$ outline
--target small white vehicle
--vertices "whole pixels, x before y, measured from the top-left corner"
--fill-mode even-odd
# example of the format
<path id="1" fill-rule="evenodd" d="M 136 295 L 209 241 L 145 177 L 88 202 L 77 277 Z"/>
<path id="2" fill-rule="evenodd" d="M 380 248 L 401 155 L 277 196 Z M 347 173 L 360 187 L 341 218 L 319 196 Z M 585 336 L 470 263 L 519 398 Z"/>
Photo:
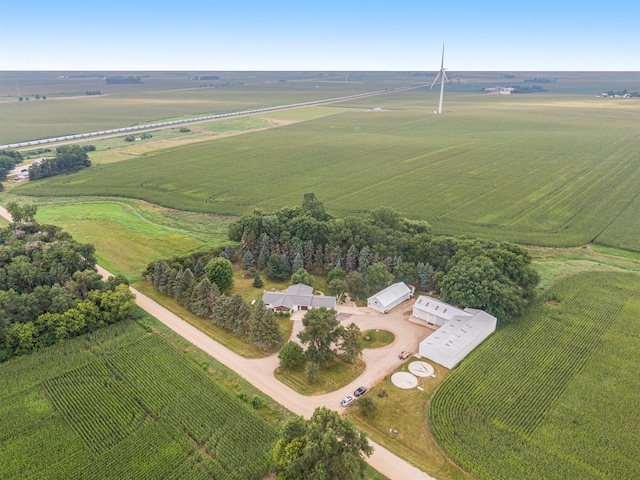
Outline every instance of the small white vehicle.
<path id="1" fill-rule="evenodd" d="M 340 404 L 342 407 L 346 407 L 352 403 L 356 400 L 356 398 L 350 395 L 346 397 L 340 402 Z"/>

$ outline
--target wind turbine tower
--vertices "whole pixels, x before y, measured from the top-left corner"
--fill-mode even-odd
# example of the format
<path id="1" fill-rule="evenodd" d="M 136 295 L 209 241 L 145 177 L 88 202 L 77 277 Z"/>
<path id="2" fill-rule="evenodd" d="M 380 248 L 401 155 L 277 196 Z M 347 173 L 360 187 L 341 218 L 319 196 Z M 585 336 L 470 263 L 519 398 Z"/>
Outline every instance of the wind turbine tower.
<path id="1" fill-rule="evenodd" d="M 441 80 L 441 86 L 440 93 L 439 106 L 437 111 L 438 115 L 442 113 L 443 102 L 444 90 L 444 82 L 449 81 L 446 75 L 444 65 L 444 43 L 443 45 L 441 65 L 441 68 L 439 72 L 431 86 L 430 91 L 440 78 Z"/>

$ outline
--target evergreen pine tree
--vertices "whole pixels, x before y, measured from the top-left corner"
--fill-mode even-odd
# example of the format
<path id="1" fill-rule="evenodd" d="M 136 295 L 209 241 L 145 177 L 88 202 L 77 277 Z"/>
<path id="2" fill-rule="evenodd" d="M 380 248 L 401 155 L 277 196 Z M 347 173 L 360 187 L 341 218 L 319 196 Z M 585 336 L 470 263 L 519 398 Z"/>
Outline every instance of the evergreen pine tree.
<path id="1" fill-rule="evenodd" d="M 243 258 L 242 265 L 244 269 L 248 269 L 254 267 L 255 265 L 254 257 L 251 251 L 247 251 L 244 256 Z"/>
<path id="2" fill-rule="evenodd" d="M 165 293 L 168 295 L 173 296 L 176 290 L 177 290 L 177 286 L 182 275 L 182 271 L 174 268 L 172 268 L 168 278 L 167 288 Z"/>
<path id="3" fill-rule="evenodd" d="M 180 305 L 187 306 L 190 300 L 192 292 L 194 287 L 195 279 L 193 273 L 188 267 L 182 274 L 178 283 L 177 291 L 174 293 L 174 297 Z"/>
<path id="4" fill-rule="evenodd" d="M 211 287 L 209 295 L 209 300 L 210 308 L 213 314 L 213 309 L 221 295 L 219 288 L 216 284 L 212 283 L 211 282 Z"/>
<path id="5" fill-rule="evenodd" d="M 251 311 L 247 303 L 238 292 L 231 297 L 230 312 L 230 330 L 232 330 L 235 335 L 244 336 L 247 334 L 249 327 L 249 322 L 251 314 Z"/>
<path id="6" fill-rule="evenodd" d="M 324 271 L 324 257 L 323 246 L 320 244 L 318 244 L 315 249 L 314 255 L 313 258 L 313 265 L 316 270 L 320 272 Z"/>
<path id="7" fill-rule="evenodd" d="M 303 258 L 301 253 L 299 253 L 294 257 L 291 270 L 294 272 L 296 272 L 301 269 L 304 269 L 304 263 Z"/>
<path id="8" fill-rule="evenodd" d="M 153 283 L 155 288 L 162 293 L 167 293 L 170 273 L 171 273 L 171 269 L 165 261 L 160 258 L 156 263 L 154 271 Z"/>
<path id="9" fill-rule="evenodd" d="M 262 288 L 264 284 L 262 280 L 258 271 L 256 271 L 253 282 L 253 287 L 258 288 Z"/>
<path id="10" fill-rule="evenodd" d="M 204 267 L 200 260 L 197 260 L 194 266 L 193 273 L 196 278 L 200 278 L 204 273 Z"/>
<path id="11" fill-rule="evenodd" d="M 235 262 L 236 258 L 235 249 L 232 244 L 228 244 L 225 248 L 225 251 L 227 259 L 232 262 Z"/>
<path id="12" fill-rule="evenodd" d="M 212 284 L 206 276 L 196 285 L 197 286 L 193 289 L 189 305 L 189 310 L 199 316 L 209 318 L 212 311 L 212 305 L 210 301 L 210 297 Z"/>
<path id="13" fill-rule="evenodd" d="M 282 335 L 280 331 L 278 322 L 273 311 L 265 307 L 264 303 L 260 300 L 254 307 L 250 319 L 248 340 L 262 350 L 275 350 L 283 341 Z"/>
<path id="14" fill-rule="evenodd" d="M 356 247 L 352 244 L 348 250 L 346 256 L 344 269 L 348 272 L 354 271 L 356 269 L 357 263 L 358 251 Z"/>
<path id="15" fill-rule="evenodd" d="M 304 267 L 307 271 L 311 271 L 314 266 L 313 257 L 315 249 L 314 248 L 314 244 L 312 240 L 309 240 L 304 243 L 303 248 L 303 257 Z"/>
<path id="16" fill-rule="evenodd" d="M 358 271 L 364 275 L 368 266 L 371 264 L 371 260 L 370 249 L 368 246 L 364 246 L 361 250 L 359 254 L 358 263 Z"/>
<path id="17" fill-rule="evenodd" d="M 213 323 L 220 327 L 225 328 L 227 324 L 227 320 L 230 308 L 230 298 L 222 294 L 217 300 L 212 310 L 211 318 Z"/>
<path id="18" fill-rule="evenodd" d="M 257 266 L 260 270 L 265 268 L 270 257 L 273 251 L 273 246 L 271 240 L 266 233 L 262 235 L 260 251 L 259 253 Z"/>

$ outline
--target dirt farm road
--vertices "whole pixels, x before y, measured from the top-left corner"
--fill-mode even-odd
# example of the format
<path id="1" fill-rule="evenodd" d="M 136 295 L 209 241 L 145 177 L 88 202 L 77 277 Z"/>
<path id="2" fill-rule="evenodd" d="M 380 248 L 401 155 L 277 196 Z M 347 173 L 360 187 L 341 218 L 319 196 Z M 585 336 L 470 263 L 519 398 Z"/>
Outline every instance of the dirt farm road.
<path id="1" fill-rule="evenodd" d="M 398 352 L 405 350 L 417 351 L 418 339 L 424 338 L 427 332 L 425 328 L 403 320 L 401 311 L 393 315 L 353 315 L 346 320 L 347 323 L 355 322 L 362 329 L 383 328 L 396 334 L 396 340 L 389 346 L 373 350 L 365 350 L 363 359 L 367 365 L 363 374 L 350 384 L 336 391 L 327 394 L 312 396 L 301 395 L 277 380 L 273 374 L 278 365 L 278 360 L 276 355 L 260 359 L 246 359 L 229 350 L 157 303 L 134 289 L 136 301 L 139 306 L 190 342 L 233 370 L 263 392 L 293 412 L 309 419 L 316 407 L 324 406 L 340 412 L 339 401 L 362 384 L 370 387 L 379 381 L 391 370 L 399 365 Z M 370 441 L 375 450 L 367 460 L 375 469 L 391 479 L 434 480 L 433 478 L 374 442 Z M 109 276 L 108 272 L 98 266 L 99 273 Z"/>
<path id="2" fill-rule="evenodd" d="M 365 385 L 369 388 L 402 363 L 398 356 L 398 352 L 405 350 L 417 351 L 419 341 L 428 334 L 429 329 L 404 320 L 404 314 L 410 305 L 397 308 L 391 313 L 386 315 L 370 313 L 361 314 L 361 309 L 346 307 L 337 307 L 340 313 L 351 314 L 343 323 L 355 322 L 362 330 L 381 328 L 393 332 L 396 338 L 392 344 L 382 348 L 365 350 L 363 357 L 366 367 L 363 373 L 355 380 L 348 385 L 336 391 L 324 395 L 306 396 L 300 394 L 278 381 L 273 374 L 279 363 L 276 354 L 260 359 L 247 359 L 234 353 L 140 292 L 132 288 L 138 305 L 185 339 L 222 363 L 289 410 L 310 419 L 316 407 L 324 406 L 342 412 L 339 401 L 360 386 Z M 436 480 L 371 440 L 370 440 L 374 450 L 373 454 L 367 459 L 368 463 L 381 473 L 393 480 Z M 13 220 L 5 208 L 0 206 L 0 215 L 11 222 Z M 112 275 L 109 271 L 97 265 L 98 272 L 105 278 Z M 294 315 L 294 332 L 300 329 L 301 320 Z"/>

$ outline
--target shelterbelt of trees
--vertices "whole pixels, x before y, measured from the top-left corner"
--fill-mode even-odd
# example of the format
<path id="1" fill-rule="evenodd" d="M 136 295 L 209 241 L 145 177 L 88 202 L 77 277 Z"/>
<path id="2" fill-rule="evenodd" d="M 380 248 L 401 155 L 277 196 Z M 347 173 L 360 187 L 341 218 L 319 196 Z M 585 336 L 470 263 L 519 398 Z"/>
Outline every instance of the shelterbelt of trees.
<path id="1" fill-rule="evenodd" d="M 311 193 L 305 195 L 301 206 L 284 208 L 272 213 L 254 210 L 241 216 L 229 229 L 229 240 L 240 242 L 244 265 L 250 265 L 253 261 L 258 269 L 264 269 L 268 277 L 275 264 L 288 275 L 303 269 L 309 272 L 328 273 L 329 291 L 336 295 L 347 292 L 354 297 L 363 298 L 396 281 L 412 284 L 424 291 L 436 291 L 446 301 L 464 308 L 469 307 L 483 309 L 504 322 L 519 315 L 534 296 L 539 277 L 531 265 L 531 258 L 525 249 L 515 244 L 432 234 L 426 222 L 406 219 L 390 208 L 380 207 L 360 217 L 334 218 L 327 213 L 322 203 Z"/>
<path id="2" fill-rule="evenodd" d="M 125 277 L 111 277 L 104 282 L 97 272 L 93 245 L 77 243 L 68 233 L 53 225 L 41 225 L 34 221 L 36 206 L 20 206 L 12 201 L 6 208 L 12 215 L 14 222 L 0 231 L 0 362 L 16 355 L 27 353 L 36 348 L 47 346 L 60 340 L 82 334 L 119 321 L 130 315 L 134 306 L 134 295 L 129 291 Z"/>
<path id="3" fill-rule="evenodd" d="M 40 163 L 34 163 L 30 166 L 28 171 L 30 180 L 36 180 L 79 170 L 91 166 L 87 152 L 95 150 L 95 146 L 91 145 L 70 145 L 66 146 L 61 146 L 56 148 L 56 157 L 43 159 Z"/>

